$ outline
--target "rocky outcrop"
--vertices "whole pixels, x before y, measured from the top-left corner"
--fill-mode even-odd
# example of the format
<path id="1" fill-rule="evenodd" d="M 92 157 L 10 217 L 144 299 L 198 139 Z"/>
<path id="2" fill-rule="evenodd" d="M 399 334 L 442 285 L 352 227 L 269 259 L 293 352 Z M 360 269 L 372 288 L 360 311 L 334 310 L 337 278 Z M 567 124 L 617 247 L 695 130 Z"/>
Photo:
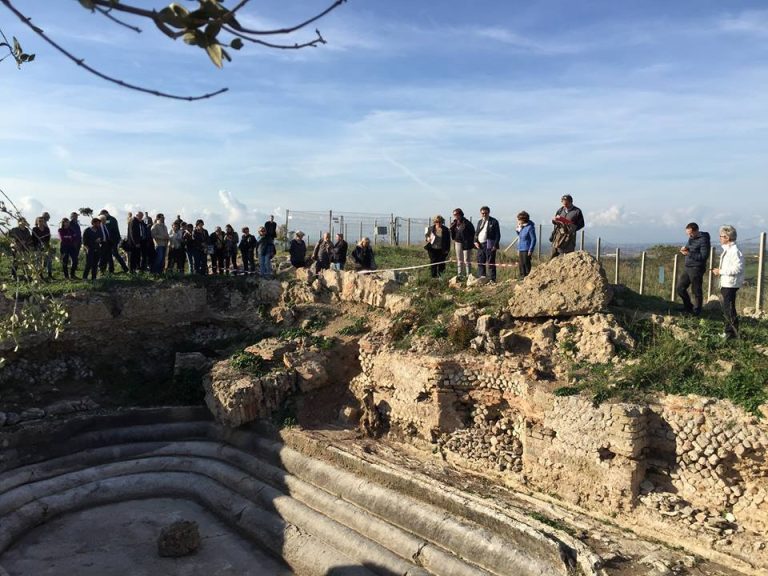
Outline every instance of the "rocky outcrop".
<path id="1" fill-rule="evenodd" d="M 595 313 L 604 309 L 610 301 L 612 296 L 610 286 L 598 261 L 588 253 L 580 251 L 558 257 L 534 268 L 530 275 L 516 285 L 508 309 L 511 315 L 516 318 L 551 317 L 562 317 Z"/>
<path id="2" fill-rule="evenodd" d="M 264 375 L 253 375 L 234 367 L 229 359 L 215 363 L 210 373 L 203 378 L 203 385 L 205 392 L 205 401 L 217 422 L 233 428 L 260 418 L 268 418 L 279 409 L 295 390 L 295 373 L 285 369 L 275 369 Z"/>
<path id="3" fill-rule="evenodd" d="M 361 302 L 371 306 L 384 309 L 394 314 L 409 309 L 411 305 L 410 299 L 403 295 L 398 293 L 400 285 L 395 276 L 382 274 L 362 274 L 352 271 L 344 271 L 324 270 L 318 278 L 327 289 L 336 294 L 343 301 Z"/>

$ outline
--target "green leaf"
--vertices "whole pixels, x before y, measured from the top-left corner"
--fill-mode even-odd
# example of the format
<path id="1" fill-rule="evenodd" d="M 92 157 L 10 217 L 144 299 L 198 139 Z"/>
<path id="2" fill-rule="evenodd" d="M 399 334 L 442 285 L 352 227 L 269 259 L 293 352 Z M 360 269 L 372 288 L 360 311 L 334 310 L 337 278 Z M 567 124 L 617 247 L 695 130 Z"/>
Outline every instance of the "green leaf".
<path id="1" fill-rule="evenodd" d="M 243 41 L 239 38 L 236 38 L 231 41 L 230 46 L 232 48 L 236 50 L 240 50 L 243 46 L 244 45 Z"/>
<path id="2" fill-rule="evenodd" d="M 213 43 L 206 46 L 206 50 L 211 60 L 218 68 L 222 68 L 222 61 L 223 51 L 220 44 L 216 43 Z"/>
<path id="3" fill-rule="evenodd" d="M 183 29 L 189 27 L 190 20 L 189 15 L 189 11 L 184 7 L 174 3 L 162 9 L 158 14 L 159 18 L 168 25 L 179 29 Z"/>

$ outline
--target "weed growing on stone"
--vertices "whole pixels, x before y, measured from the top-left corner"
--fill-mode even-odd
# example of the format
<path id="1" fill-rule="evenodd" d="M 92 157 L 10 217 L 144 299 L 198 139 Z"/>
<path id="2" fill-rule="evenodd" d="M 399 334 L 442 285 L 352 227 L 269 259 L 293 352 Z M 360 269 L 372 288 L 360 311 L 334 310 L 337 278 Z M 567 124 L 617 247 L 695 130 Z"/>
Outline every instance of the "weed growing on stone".
<path id="1" fill-rule="evenodd" d="M 266 373 L 268 369 L 266 362 L 261 356 L 242 350 L 233 355 L 230 359 L 230 362 L 233 368 L 255 375 L 260 375 Z"/>
<path id="2" fill-rule="evenodd" d="M 364 317 L 355 317 L 350 324 L 339 329 L 337 333 L 340 335 L 347 336 L 360 335 L 369 331 L 370 327 L 366 318 Z"/>

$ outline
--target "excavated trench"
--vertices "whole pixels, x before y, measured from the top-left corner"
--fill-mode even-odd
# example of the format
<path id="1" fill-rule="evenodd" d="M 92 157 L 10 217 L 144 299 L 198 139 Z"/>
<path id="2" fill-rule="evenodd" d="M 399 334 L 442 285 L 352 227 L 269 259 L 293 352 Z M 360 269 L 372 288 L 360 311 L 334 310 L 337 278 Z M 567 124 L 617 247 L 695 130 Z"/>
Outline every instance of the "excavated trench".
<path id="1" fill-rule="evenodd" d="M 215 424 L 203 407 L 124 411 L 94 416 L 82 415 L 56 421 L 30 422 L 3 432 L 3 457 L 0 461 L 0 574 L 153 575 L 239 574 L 358 575 L 534 575 L 599 574 L 599 559 L 576 538 L 514 515 L 486 500 L 462 492 L 418 474 L 405 473 L 385 463 L 367 461 L 339 447 L 318 445 L 308 439 L 290 444 L 255 430 L 231 430 Z M 162 558 L 157 554 L 157 537 L 162 527 L 181 519 L 198 522 L 202 544 L 196 554 L 179 558 Z"/>

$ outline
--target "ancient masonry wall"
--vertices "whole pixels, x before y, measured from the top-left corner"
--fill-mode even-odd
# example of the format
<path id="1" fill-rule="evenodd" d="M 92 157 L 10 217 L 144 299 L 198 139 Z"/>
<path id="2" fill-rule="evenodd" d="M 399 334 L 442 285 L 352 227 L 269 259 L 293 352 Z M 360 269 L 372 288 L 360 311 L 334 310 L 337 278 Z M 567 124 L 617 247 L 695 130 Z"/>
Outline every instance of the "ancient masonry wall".
<path id="1" fill-rule="evenodd" d="M 722 537 L 740 529 L 760 533 L 768 532 L 768 426 L 728 402 L 692 397 L 668 397 L 651 404 L 605 403 L 595 407 L 589 399 L 578 396 L 558 397 L 544 390 L 541 382 L 533 384 L 513 356 L 455 356 L 449 359 L 386 350 L 375 336 L 361 341 L 361 363 L 364 373 L 357 382 L 357 389 L 373 389 L 375 402 L 393 429 L 419 440 L 435 443 L 448 460 L 478 471 L 499 476 L 607 515 L 647 508 Z"/>

